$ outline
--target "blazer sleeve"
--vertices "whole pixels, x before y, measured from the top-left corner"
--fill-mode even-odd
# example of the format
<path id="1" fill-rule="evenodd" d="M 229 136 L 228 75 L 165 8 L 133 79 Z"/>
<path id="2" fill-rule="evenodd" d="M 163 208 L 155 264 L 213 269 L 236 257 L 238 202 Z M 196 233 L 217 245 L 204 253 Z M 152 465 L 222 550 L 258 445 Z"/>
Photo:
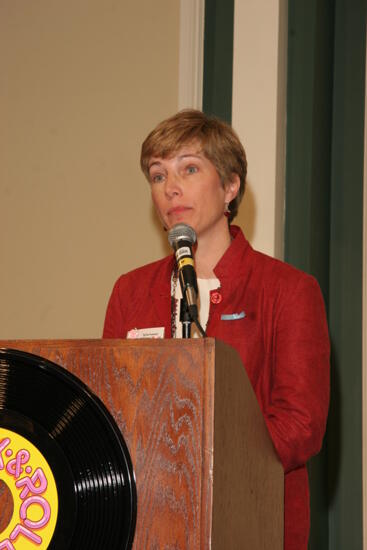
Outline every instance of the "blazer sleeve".
<path id="1" fill-rule="evenodd" d="M 106 313 L 103 332 L 103 338 L 125 338 L 126 336 L 124 329 L 123 309 L 121 305 L 121 288 L 120 290 L 121 282 L 121 277 L 115 284 L 110 297 L 107 308 Z"/>
<path id="2" fill-rule="evenodd" d="M 273 348 L 273 380 L 270 401 L 264 413 L 266 423 L 276 450 L 286 472 L 305 464 L 309 458 L 320 450 L 325 430 L 329 403 L 329 365 L 330 347 L 324 303 L 318 284 L 312 276 L 303 275 L 294 289 L 284 300 L 275 317 L 275 324 Z"/>

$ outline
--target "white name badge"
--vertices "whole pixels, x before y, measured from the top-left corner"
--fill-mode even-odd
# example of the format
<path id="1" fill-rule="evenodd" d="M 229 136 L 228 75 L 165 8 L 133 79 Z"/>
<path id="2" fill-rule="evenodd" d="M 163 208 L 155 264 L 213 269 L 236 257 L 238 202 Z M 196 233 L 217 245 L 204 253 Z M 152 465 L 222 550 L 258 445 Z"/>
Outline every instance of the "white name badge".
<path id="1" fill-rule="evenodd" d="M 148 338 L 159 339 L 163 339 L 164 335 L 165 327 L 151 327 L 153 328 L 136 329 L 132 329 L 127 332 L 126 339 L 144 339 Z"/>

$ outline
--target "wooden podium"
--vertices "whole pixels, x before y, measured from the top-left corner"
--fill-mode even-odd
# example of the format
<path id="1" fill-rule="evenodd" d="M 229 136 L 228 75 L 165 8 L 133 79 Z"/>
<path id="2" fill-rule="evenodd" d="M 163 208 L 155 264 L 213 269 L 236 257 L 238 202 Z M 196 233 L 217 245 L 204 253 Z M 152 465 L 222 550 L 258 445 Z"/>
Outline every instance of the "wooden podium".
<path id="1" fill-rule="evenodd" d="M 236 351 L 220 342 L 209 338 L 188 340 L 0 340 L 0 347 L 22 350 L 47 358 L 76 375 L 100 397 L 115 419 L 128 445 L 136 476 L 138 505 L 137 520 L 133 550 L 169 549 L 182 550 L 283 550 L 283 507 L 284 473 L 271 442 L 258 404 L 244 368 Z"/>

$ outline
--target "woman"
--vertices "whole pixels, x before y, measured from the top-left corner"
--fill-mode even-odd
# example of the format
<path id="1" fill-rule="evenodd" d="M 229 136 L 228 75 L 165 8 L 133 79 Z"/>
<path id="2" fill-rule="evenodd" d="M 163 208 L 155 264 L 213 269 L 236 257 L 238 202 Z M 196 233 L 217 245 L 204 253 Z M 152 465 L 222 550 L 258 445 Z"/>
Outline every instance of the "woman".
<path id="1" fill-rule="evenodd" d="M 289 550 L 307 550 L 309 526 L 309 494 L 306 461 L 320 450 L 325 429 L 329 395 L 329 341 L 323 301 L 318 285 L 312 277 L 284 263 L 253 250 L 238 227 L 230 225 L 236 214 L 244 192 L 247 164 L 244 150 L 237 136 L 229 125 L 194 110 L 185 110 L 160 123 L 148 136 L 142 145 L 141 166 L 150 184 L 152 197 L 158 215 L 166 231 L 181 221 L 193 227 L 197 236 L 197 245 L 194 253 L 200 300 L 200 322 L 208 335 L 222 340 L 238 350 L 257 397 L 275 448 L 285 470 L 285 518 L 284 549 Z M 121 276 L 113 290 L 107 310 L 104 331 L 105 338 L 125 338 L 133 328 L 164 327 L 165 337 L 180 337 L 177 302 L 180 295 L 174 258 L 170 256 Z"/>

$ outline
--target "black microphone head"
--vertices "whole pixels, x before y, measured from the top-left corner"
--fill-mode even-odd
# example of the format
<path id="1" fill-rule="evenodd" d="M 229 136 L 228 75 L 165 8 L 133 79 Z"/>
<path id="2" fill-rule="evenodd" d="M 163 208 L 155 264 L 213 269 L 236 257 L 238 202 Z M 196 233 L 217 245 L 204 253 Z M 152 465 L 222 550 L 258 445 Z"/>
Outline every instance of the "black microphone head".
<path id="1" fill-rule="evenodd" d="M 196 241 L 196 234 L 193 228 L 188 225 L 183 223 L 179 223 L 174 226 L 169 230 L 168 235 L 168 240 L 171 247 L 174 248 L 178 241 L 183 240 L 188 241 L 193 245 Z"/>

